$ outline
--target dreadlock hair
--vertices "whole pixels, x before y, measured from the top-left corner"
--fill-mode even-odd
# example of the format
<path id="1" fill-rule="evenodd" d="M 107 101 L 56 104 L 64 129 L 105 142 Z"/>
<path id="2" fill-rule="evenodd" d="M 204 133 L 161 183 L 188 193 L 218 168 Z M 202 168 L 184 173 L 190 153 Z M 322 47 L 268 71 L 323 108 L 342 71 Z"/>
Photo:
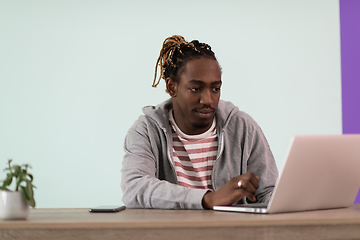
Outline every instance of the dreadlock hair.
<path id="1" fill-rule="evenodd" d="M 205 57 L 206 58 L 217 60 L 214 53 L 209 45 L 205 43 L 200 43 L 197 39 L 190 42 L 186 42 L 182 36 L 178 35 L 174 35 L 171 37 L 169 37 L 164 40 L 161 51 L 156 63 L 154 80 L 153 81 L 152 87 L 156 87 L 160 82 L 161 78 L 165 79 L 169 77 L 173 79 L 177 83 L 179 80 L 178 75 L 182 69 L 188 61 Z M 157 80 L 157 77 L 158 66 L 160 66 L 160 74 Z"/>

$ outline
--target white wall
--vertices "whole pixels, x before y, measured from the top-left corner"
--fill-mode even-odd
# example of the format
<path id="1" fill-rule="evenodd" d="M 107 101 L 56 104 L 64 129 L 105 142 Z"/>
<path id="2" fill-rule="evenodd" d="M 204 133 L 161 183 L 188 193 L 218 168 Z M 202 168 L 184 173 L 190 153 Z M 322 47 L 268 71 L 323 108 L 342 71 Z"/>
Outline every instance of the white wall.
<path id="1" fill-rule="evenodd" d="M 254 117 L 262 127 L 268 139 L 280 169 L 286 153 L 290 139 L 294 134 L 341 134 L 341 103 L 339 6 L 336 0 L 314 0 L 200 1 L 99 1 L 14 1 L 0 0 L 0 169 L 5 167 L 8 158 L 13 158 L 16 163 L 30 163 L 35 178 L 37 207 L 88 207 L 121 202 L 120 173 L 123 152 L 122 145 L 127 130 L 141 112 L 141 106 L 157 104 L 166 99 L 165 84 L 161 83 L 157 89 L 151 88 L 156 60 L 163 40 L 174 34 L 181 34 L 188 40 L 198 39 L 211 45 L 216 53 L 223 70 L 222 99 L 230 100 Z M 0 172 L 0 180 L 6 177 Z"/>

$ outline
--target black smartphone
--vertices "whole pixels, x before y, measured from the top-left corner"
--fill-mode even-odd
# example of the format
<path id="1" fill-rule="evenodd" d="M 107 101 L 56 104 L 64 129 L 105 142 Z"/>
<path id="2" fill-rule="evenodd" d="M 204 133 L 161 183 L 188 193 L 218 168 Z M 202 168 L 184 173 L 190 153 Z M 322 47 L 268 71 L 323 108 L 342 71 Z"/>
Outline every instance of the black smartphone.
<path id="1" fill-rule="evenodd" d="M 103 213 L 118 212 L 126 209 L 126 207 L 124 206 L 97 206 L 99 207 L 91 208 L 90 207 L 89 212 L 98 213 Z"/>

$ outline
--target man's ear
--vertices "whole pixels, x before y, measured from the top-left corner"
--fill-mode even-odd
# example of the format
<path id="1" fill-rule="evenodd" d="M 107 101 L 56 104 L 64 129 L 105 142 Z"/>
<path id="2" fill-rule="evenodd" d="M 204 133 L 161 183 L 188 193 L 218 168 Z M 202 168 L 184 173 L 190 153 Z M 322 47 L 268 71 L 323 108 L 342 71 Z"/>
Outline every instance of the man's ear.
<path id="1" fill-rule="evenodd" d="M 168 77 L 167 79 L 166 77 L 166 90 L 169 94 L 172 97 L 176 97 L 177 89 L 177 84 L 172 78 Z"/>

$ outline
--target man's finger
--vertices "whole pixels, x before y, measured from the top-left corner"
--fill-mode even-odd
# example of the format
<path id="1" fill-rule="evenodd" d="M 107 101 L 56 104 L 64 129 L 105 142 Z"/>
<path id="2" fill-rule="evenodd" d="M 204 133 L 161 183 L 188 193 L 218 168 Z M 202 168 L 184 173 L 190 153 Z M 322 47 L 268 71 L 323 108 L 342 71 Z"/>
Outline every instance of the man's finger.
<path id="1" fill-rule="evenodd" d="M 257 188 L 255 188 L 255 187 L 251 182 L 247 181 L 241 181 L 241 187 L 240 185 L 239 190 L 246 191 L 244 192 L 249 192 L 251 194 L 255 194 Z"/>
<path id="2" fill-rule="evenodd" d="M 259 178 L 260 177 L 256 176 L 255 177 L 250 179 L 250 181 L 252 184 L 256 189 L 259 188 L 259 182 L 258 184 L 259 180 Z"/>

